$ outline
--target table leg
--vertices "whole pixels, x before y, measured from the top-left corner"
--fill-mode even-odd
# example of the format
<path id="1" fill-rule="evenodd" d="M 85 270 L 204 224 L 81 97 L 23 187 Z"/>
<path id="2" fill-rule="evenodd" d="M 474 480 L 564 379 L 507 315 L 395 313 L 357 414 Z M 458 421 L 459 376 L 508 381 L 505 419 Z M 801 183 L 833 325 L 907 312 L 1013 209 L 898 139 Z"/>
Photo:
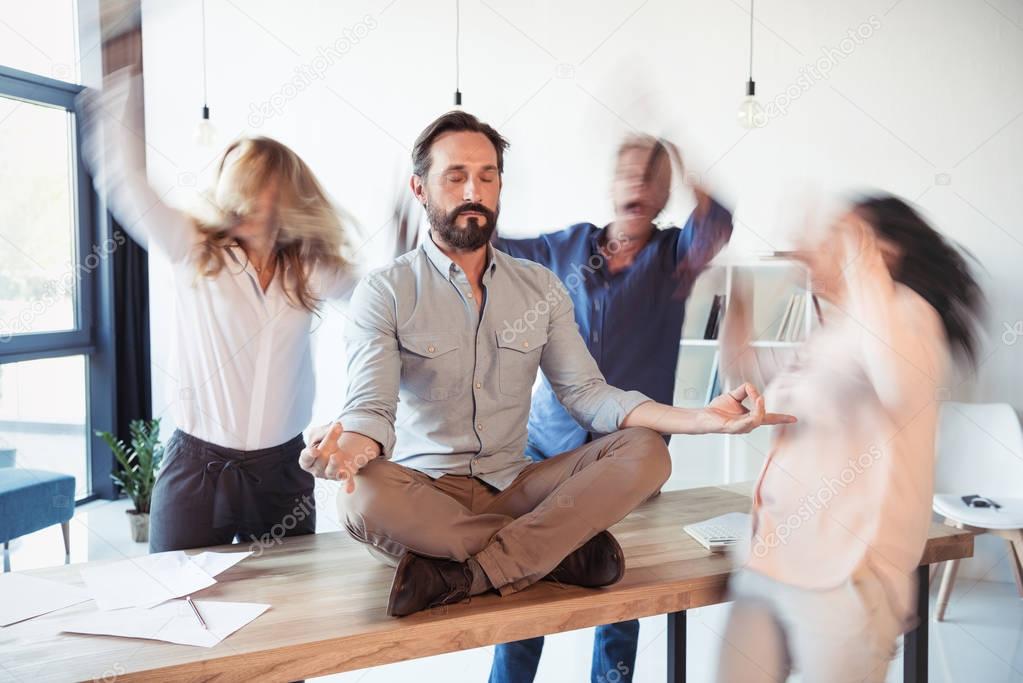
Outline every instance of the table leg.
<path id="1" fill-rule="evenodd" d="M 668 623 L 667 634 L 667 683 L 684 683 L 686 679 L 686 610 L 667 614 Z"/>
<path id="2" fill-rule="evenodd" d="M 919 622 L 916 628 L 905 635 L 904 640 L 903 657 L 904 671 L 903 679 L 905 683 L 925 683 L 928 679 L 928 635 L 929 613 L 929 566 L 923 565 L 918 568 L 917 573 L 918 586 L 917 599 L 917 615 Z"/>

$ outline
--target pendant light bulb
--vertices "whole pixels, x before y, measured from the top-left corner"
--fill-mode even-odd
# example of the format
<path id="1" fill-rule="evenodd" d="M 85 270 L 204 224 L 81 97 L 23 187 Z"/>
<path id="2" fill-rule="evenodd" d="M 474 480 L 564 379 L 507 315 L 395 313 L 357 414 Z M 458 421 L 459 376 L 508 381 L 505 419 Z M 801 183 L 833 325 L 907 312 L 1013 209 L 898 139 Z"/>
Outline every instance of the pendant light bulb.
<path id="1" fill-rule="evenodd" d="M 205 0 L 201 0 L 201 7 L 202 51 L 201 55 L 202 75 L 202 94 L 203 98 L 202 117 L 194 132 L 194 139 L 197 144 L 203 147 L 211 147 L 215 144 L 216 132 L 210 120 L 210 111 L 208 105 L 207 66 L 206 33 L 206 11 Z"/>
<path id="2" fill-rule="evenodd" d="M 766 125 L 767 120 L 763 107 L 757 100 L 755 96 L 755 83 L 751 80 L 747 81 L 746 96 L 741 100 L 737 114 L 737 121 L 740 126 L 746 129 L 760 128 Z"/>
<path id="3" fill-rule="evenodd" d="M 194 134 L 194 141 L 199 145 L 205 147 L 212 147 L 216 139 L 216 130 L 209 118 L 209 107 L 204 105 L 201 120 L 197 125 Z"/>
<path id="4" fill-rule="evenodd" d="M 762 105 L 755 99 L 755 83 L 753 79 L 754 19 L 754 0 L 750 0 L 749 47 L 749 65 L 748 78 L 746 84 L 746 95 L 741 101 L 737 113 L 737 122 L 739 126 L 746 129 L 761 128 L 767 124 L 767 117 Z"/>

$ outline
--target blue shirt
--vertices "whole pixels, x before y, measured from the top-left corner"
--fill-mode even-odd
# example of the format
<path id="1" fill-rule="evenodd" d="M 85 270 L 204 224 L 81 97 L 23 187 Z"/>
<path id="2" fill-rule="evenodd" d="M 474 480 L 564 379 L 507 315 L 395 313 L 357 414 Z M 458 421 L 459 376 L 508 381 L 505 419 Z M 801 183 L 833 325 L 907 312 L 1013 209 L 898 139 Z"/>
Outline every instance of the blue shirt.
<path id="1" fill-rule="evenodd" d="M 554 271 L 563 281 L 573 301 L 576 322 L 586 345 L 610 386 L 638 391 L 658 402 L 672 404 L 686 298 L 694 278 L 730 238 L 732 227 L 731 212 L 713 200 L 708 211 L 701 217 L 691 215 L 683 228 L 673 227 L 655 231 L 629 268 L 611 275 L 598 246 L 605 229 L 586 222 L 531 239 L 495 238 L 494 246 L 514 256 L 533 260 Z M 584 444 L 594 435 L 579 425 L 561 405 L 545 374 L 541 385 L 533 395 L 529 418 L 527 454 L 534 459 L 551 457 Z"/>

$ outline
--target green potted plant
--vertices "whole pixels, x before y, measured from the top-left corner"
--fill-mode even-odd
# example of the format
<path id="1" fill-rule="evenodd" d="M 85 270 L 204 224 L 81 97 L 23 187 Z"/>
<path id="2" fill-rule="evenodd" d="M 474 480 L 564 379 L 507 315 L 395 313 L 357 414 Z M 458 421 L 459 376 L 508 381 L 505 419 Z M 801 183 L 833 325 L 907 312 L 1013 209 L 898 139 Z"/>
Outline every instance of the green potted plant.
<path id="1" fill-rule="evenodd" d="M 108 432 L 100 431 L 95 432 L 110 448 L 120 467 L 110 476 L 130 498 L 134 505 L 134 509 L 126 511 L 129 516 L 132 538 L 136 542 L 148 542 L 150 504 L 157 473 L 163 457 L 164 448 L 159 439 L 160 419 L 149 420 L 134 420 L 129 423 L 131 447 Z"/>

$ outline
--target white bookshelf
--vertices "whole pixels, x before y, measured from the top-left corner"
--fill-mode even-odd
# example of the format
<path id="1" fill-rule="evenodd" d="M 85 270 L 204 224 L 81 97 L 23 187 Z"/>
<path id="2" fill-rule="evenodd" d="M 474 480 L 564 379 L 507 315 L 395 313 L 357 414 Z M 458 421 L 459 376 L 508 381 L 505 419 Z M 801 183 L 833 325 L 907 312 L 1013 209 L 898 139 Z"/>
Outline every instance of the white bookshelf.
<path id="1" fill-rule="evenodd" d="M 793 348 L 801 346 L 803 342 L 799 341 L 757 340 L 749 345 L 756 348 Z M 719 346 L 718 340 L 714 339 L 682 339 L 679 346 L 688 348 L 695 347 L 706 347 L 715 348 Z"/>
<path id="2" fill-rule="evenodd" d="M 796 340 L 777 340 L 778 329 L 792 294 L 804 295 L 811 291 L 809 274 L 801 264 L 791 259 L 735 259 L 723 254 L 698 279 L 688 300 L 676 374 L 675 405 L 694 408 L 706 405 L 709 384 L 718 358 L 719 344 L 718 339 L 705 339 L 704 334 L 714 295 L 725 294 L 725 308 L 730 303 L 733 278 L 741 271 L 753 278 L 753 327 L 756 337 L 751 346 L 761 349 L 773 349 L 781 357 L 799 348 L 817 325 L 811 296 L 802 296 L 803 308 Z M 756 478 L 768 449 L 773 428 L 762 428 L 748 435 L 675 436 L 671 443 L 674 465 L 672 480 L 676 487 L 736 482 Z M 727 378 L 722 378 L 722 390 L 728 390 Z M 723 309 L 719 314 L 723 323 Z"/>

